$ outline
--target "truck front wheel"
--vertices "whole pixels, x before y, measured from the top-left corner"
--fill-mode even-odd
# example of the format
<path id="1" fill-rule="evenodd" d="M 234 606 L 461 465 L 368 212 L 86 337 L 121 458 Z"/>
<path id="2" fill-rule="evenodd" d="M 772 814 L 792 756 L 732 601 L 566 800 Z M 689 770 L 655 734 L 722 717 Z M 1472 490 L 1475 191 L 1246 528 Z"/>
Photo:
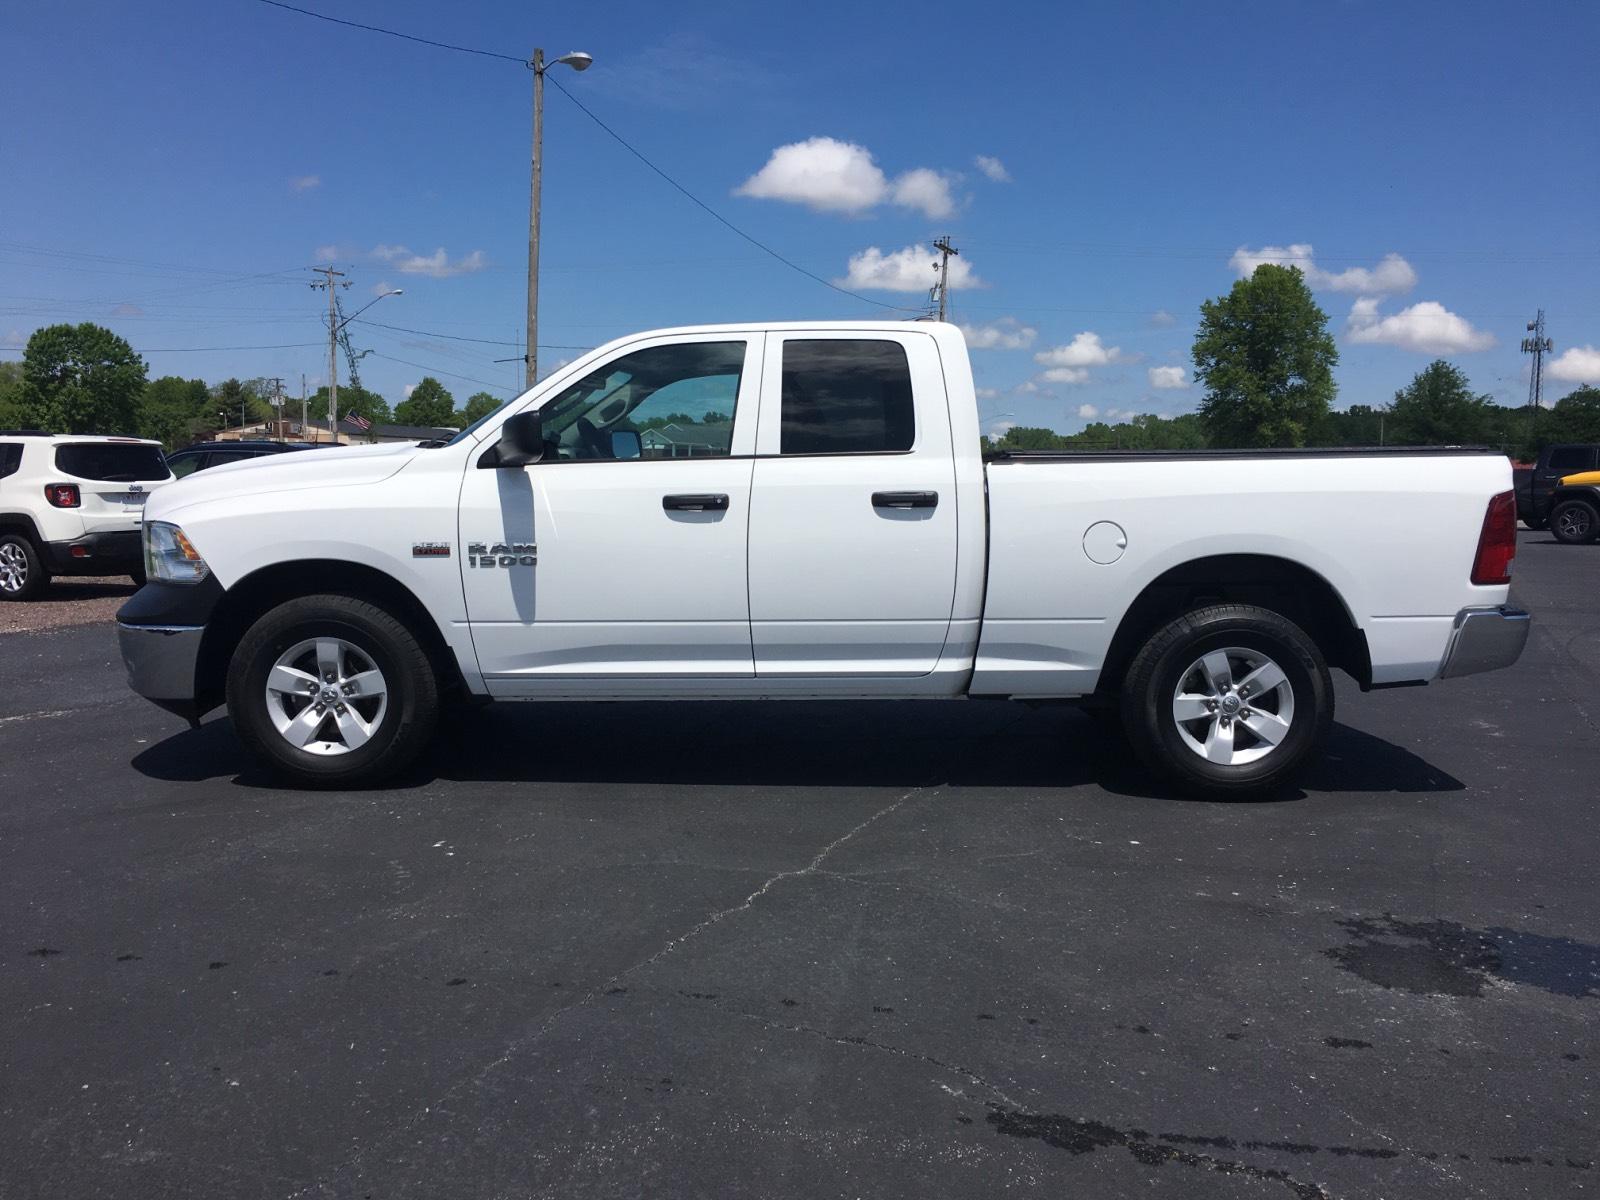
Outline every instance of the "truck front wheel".
<path id="1" fill-rule="evenodd" d="M 1219 605 L 1190 612 L 1159 629 L 1132 661 L 1122 691 L 1122 716 L 1130 741 L 1149 765 L 1186 790 L 1223 798 L 1269 793 L 1290 783 L 1321 747 L 1332 724 L 1334 698 L 1327 664 L 1315 643 L 1295 624 L 1271 610 L 1245 605 Z"/>
<path id="2" fill-rule="evenodd" d="M 430 740 L 438 718 L 438 686 L 427 654 L 409 629 L 389 612 L 365 600 L 343 595 L 319 595 L 290 600 L 266 612 L 249 628 L 234 652 L 227 678 L 227 706 L 239 736 L 249 750 L 296 784 L 313 787 L 362 786 L 389 777 L 411 763 Z"/>

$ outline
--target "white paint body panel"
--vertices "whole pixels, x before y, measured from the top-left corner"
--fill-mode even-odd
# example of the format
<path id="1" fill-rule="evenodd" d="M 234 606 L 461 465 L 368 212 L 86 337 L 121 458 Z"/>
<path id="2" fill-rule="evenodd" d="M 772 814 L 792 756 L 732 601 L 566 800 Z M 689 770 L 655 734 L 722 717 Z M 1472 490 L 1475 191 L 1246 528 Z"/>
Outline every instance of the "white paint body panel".
<path id="1" fill-rule="evenodd" d="M 1468 577 L 1488 498 L 1511 487 L 1509 463 L 1493 456 L 1331 456 L 982 463 L 976 397 L 963 339 L 954 326 L 897 321 L 701 327 L 631 336 L 587 354 L 509 404 L 453 446 L 340 448 L 264 458 L 201 472 L 151 494 L 147 517 L 180 523 L 226 588 L 272 565 L 317 560 L 365 564 L 402 582 L 432 615 L 472 691 L 508 698 L 715 697 L 1076 696 L 1093 690 L 1116 627 L 1142 589 L 1168 569 L 1215 554 L 1271 555 L 1302 565 L 1328 581 L 1367 640 L 1376 684 L 1434 678 L 1458 609 L 1504 603 L 1508 588 L 1471 586 Z M 606 361 L 649 344 L 735 337 L 750 341 L 728 458 L 543 463 L 508 471 L 477 466 L 511 414 L 544 403 Z M 912 364 L 918 437 L 910 453 L 778 457 L 778 366 L 785 337 L 877 337 L 902 343 Z M 535 543 L 537 566 L 469 568 L 468 542 Z M 1085 552 L 1085 532 L 1102 520 L 1120 526 L 1128 543 L 1113 563 L 1095 563 Z M 683 492 L 726 493 L 731 503 L 722 513 L 667 514 L 660 497 Z M 875 491 L 938 491 L 938 508 L 886 514 L 869 503 Z M 413 558 L 414 544 L 450 543 L 451 558 Z"/>

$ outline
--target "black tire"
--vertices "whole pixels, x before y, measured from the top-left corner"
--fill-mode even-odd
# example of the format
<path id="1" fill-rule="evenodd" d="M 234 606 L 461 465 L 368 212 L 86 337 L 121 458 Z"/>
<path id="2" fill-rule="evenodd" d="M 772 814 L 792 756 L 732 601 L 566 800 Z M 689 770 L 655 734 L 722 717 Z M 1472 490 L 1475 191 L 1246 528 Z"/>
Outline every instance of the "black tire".
<path id="1" fill-rule="evenodd" d="M 437 724 L 439 709 L 438 681 L 425 651 L 410 630 L 391 613 L 367 601 L 345 595 L 317 595 L 291 600 L 267 612 L 250 627 L 236 648 L 227 673 L 227 707 L 239 737 L 253 754 L 298 785 L 316 788 L 364 786 L 386 779 L 408 766 L 429 743 Z M 336 638 L 355 652 L 351 662 L 364 658 L 381 673 L 386 689 L 382 709 L 367 708 L 363 718 L 374 721 L 367 741 L 355 748 L 322 753 L 293 746 L 274 724 L 266 683 L 279 659 L 299 644 L 321 638 Z M 332 736 L 312 742 L 323 747 L 343 740 L 335 724 L 320 726 Z"/>
<path id="2" fill-rule="evenodd" d="M 1524 519 L 1522 523 L 1528 529 L 1534 531 L 1542 531 L 1548 529 L 1548 521 L 1541 519 L 1534 519 L 1530 520 Z"/>
<path id="3" fill-rule="evenodd" d="M 37 598 L 49 583 L 50 576 L 30 538 L 25 534 L 18 532 L 0 533 L 0 567 L 5 568 L 0 574 L 0 601 L 26 601 Z"/>
<path id="4" fill-rule="evenodd" d="M 1557 504 L 1550 515 L 1550 530 L 1557 541 L 1571 545 L 1593 542 L 1600 533 L 1600 510 L 1586 500 L 1572 499 Z"/>
<path id="5" fill-rule="evenodd" d="M 1187 792 L 1219 798 L 1244 798 L 1270 794 L 1291 784 L 1311 759 L 1319 753 L 1333 722 L 1334 698 L 1328 667 L 1316 643 L 1295 624 L 1271 610 L 1245 605 L 1219 605 L 1190 612 L 1157 631 L 1132 660 L 1122 687 L 1122 717 L 1129 740 L 1146 764 Z M 1280 686 L 1241 702 L 1235 695 L 1242 720 L 1221 721 L 1229 689 L 1218 689 L 1217 717 L 1204 716 L 1181 725 L 1175 713 L 1179 684 L 1199 678 L 1190 671 L 1205 655 L 1226 649 L 1239 650 L 1278 666 L 1288 693 Z M 1248 760 L 1230 764 L 1209 760 L 1189 739 L 1221 728 L 1229 746 L 1217 752 Z M 1250 731 L 1252 726 L 1265 729 L 1287 701 L 1293 705 L 1282 740 L 1272 744 Z"/>

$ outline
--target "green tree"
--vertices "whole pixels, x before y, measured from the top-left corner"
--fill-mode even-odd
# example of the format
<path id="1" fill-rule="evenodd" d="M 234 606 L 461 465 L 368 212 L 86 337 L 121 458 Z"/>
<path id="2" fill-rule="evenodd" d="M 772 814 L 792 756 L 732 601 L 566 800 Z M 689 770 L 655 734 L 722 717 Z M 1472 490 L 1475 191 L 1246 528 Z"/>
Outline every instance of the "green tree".
<path id="1" fill-rule="evenodd" d="M 270 387 L 265 380 L 242 381 L 236 378 L 231 378 L 210 388 L 210 416 L 220 421 L 224 427 L 238 427 L 242 420 L 248 423 L 266 422 L 277 414 L 269 399 Z"/>
<path id="2" fill-rule="evenodd" d="M 21 362 L 6 360 L 0 362 L 0 428 L 21 428 L 23 411 L 21 403 L 23 376 Z"/>
<path id="3" fill-rule="evenodd" d="M 480 391 L 469 397 L 463 410 L 457 414 L 454 423 L 459 427 L 464 428 L 497 409 L 502 402 L 488 392 Z"/>
<path id="4" fill-rule="evenodd" d="M 25 349 L 17 415 L 26 426 L 68 433 L 130 434 L 137 428 L 139 403 L 145 383 L 146 365 L 126 341 L 107 329 L 90 323 L 54 325 L 35 330 Z"/>
<path id="5" fill-rule="evenodd" d="M 1466 373 L 1444 360 L 1436 360 L 1415 376 L 1410 384 L 1396 392 L 1389 410 L 1385 441 L 1398 445 L 1455 444 L 1482 442 L 1491 435 L 1488 397 L 1473 394 Z"/>
<path id="6" fill-rule="evenodd" d="M 396 406 L 394 414 L 397 424 L 426 427 L 447 427 L 453 423 L 455 410 L 452 396 L 436 378 L 429 376 L 421 380 L 406 399 Z"/>
<path id="7" fill-rule="evenodd" d="M 140 436 L 161 441 L 168 450 L 178 449 L 211 431 L 216 425 L 210 391 L 202 379 L 186 380 L 176 376 L 166 376 L 146 384 L 142 399 L 138 431 Z"/>
<path id="8" fill-rule="evenodd" d="M 1298 268 L 1263 263 L 1250 277 L 1237 281 L 1227 295 L 1205 302 L 1192 350 L 1196 377 L 1207 389 L 1199 409 L 1210 446 L 1218 448 L 1300 446 L 1329 409 L 1337 389 L 1331 372 L 1338 359 L 1337 347 L 1327 328 L 1328 316 L 1317 306 Z"/>
<path id="9" fill-rule="evenodd" d="M 394 418 L 389 406 L 382 396 L 366 389 L 340 384 L 338 391 L 339 412 L 341 419 L 358 414 L 375 425 L 390 423 Z M 326 420 L 329 408 L 327 386 L 318 388 L 307 400 L 306 409 L 308 419 L 313 421 Z M 299 412 L 298 399 L 286 404 L 286 415 L 297 419 Z"/>
<path id="10" fill-rule="evenodd" d="M 1551 411 L 1547 441 L 1600 442 L 1600 387 L 1584 385 L 1558 400 Z"/>

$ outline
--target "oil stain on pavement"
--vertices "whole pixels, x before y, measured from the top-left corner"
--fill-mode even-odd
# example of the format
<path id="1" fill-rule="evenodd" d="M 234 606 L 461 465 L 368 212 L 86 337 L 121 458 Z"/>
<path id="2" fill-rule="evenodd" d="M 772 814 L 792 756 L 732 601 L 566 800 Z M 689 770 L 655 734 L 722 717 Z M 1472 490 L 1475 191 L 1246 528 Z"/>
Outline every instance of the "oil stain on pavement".
<path id="1" fill-rule="evenodd" d="M 1380 918 L 1357 917 L 1338 921 L 1350 940 L 1346 945 L 1326 949 L 1323 953 L 1344 969 L 1380 987 L 1419 994 L 1480 998 L 1491 980 L 1534 987 L 1556 994 L 1580 999 L 1600 997 L 1600 947 L 1565 937 L 1553 937 L 1498 927 L 1478 930 L 1448 920 L 1408 921 L 1386 913 Z"/>

